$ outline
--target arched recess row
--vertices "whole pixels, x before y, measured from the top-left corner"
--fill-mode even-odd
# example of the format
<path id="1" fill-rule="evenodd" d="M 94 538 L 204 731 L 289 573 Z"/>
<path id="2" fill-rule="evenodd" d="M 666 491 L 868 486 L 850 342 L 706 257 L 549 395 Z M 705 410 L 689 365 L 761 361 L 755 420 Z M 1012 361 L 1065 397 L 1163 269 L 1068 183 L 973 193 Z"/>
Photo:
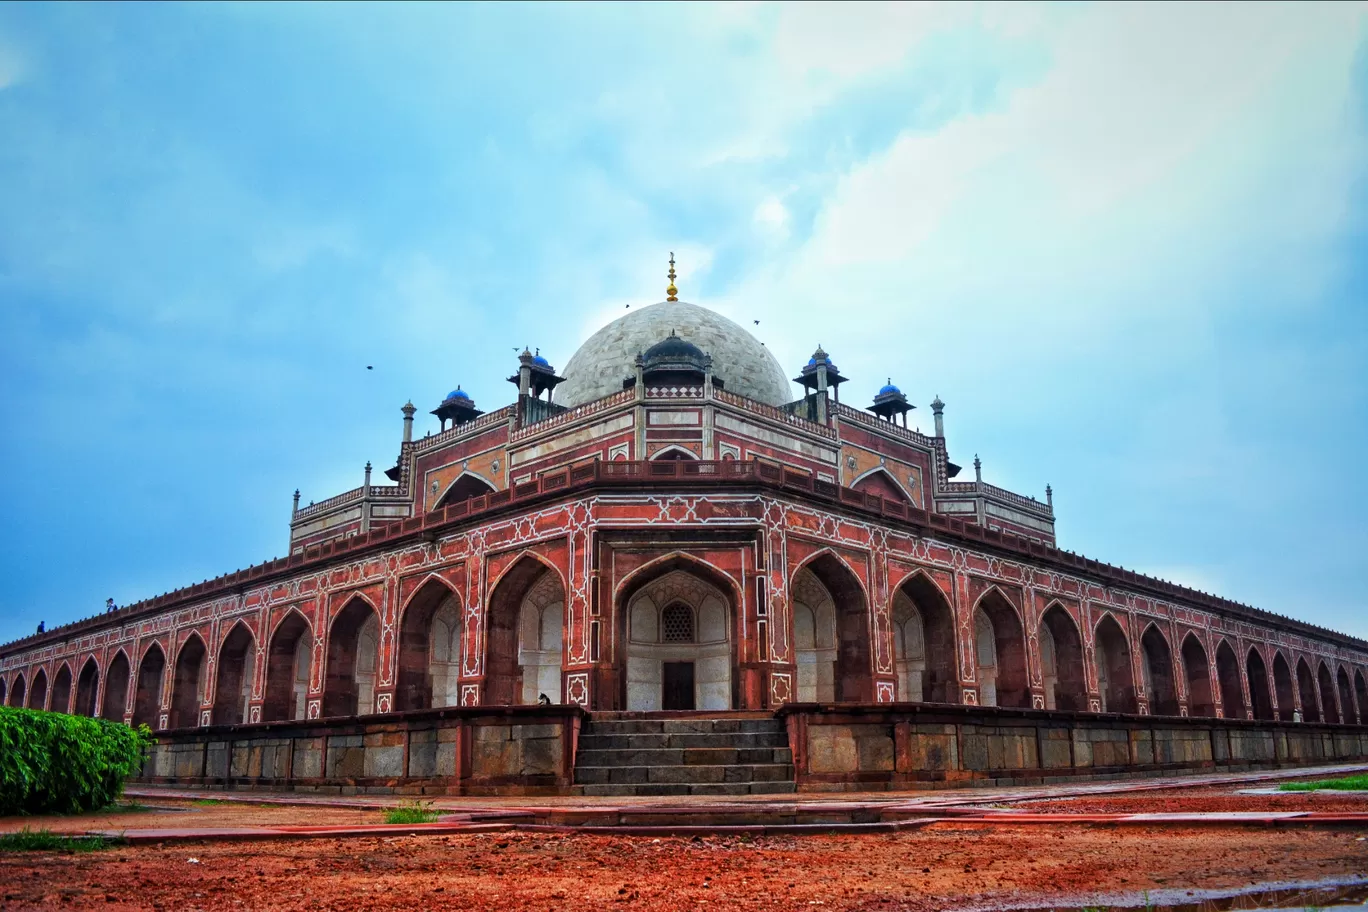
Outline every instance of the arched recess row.
<path id="1" fill-rule="evenodd" d="M 307 715 L 307 700 L 312 672 L 314 637 L 308 621 L 297 610 L 291 609 L 277 625 L 271 637 L 268 651 L 266 685 L 261 720 L 267 722 L 305 719 Z"/>
<path id="2" fill-rule="evenodd" d="M 104 697 L 100 712 L 100 717 L 114 721 L 123 721 L 126 712 L 128 689 L 130 678 L 130 664 L 126 654 L 120 649 L 109 663 L 105 677 Z"/>
<path id="3" fill-rule="evenodd" d="M 1155 624 L 1149 624 L 1141 638 L 1142 662 L 1141 666 L 1144 677 L 1144 688 L 1152 714 L 1175 716 L 1179 714 L 1179 704 L 1177 690 L 1175 685 L 1173 656 L 1167 639 Z"/>
<path id="4" fill-rule="evenodd" d="M 1358 708 L 1360 724 L 1368 724 L 1368 682 L 1362 669 L 1356 669 L 1354 676 L 1354 689 Z"/>
<path id="5" fill-rule="evenodd" d="M 1224 718 L 1237 719 L 1247 718 L 1239 662 L 1234 650 L 1227 640 L 1222 639 L 1216 649 L 1216 665 L 1218 684 L 1220 691 L 1222 710 Z"/>
<path id="6" fill-rule="evenodd" d="M 58 668 L 53 677 L 52 690 L 47 704 L 51 710 L 65 713 L 71 711 L 72 673 L 70 665 L 64 661 Z"/>
<path id="7" fill-rule="evenodd" d="M 979 682 L 979 703 L 986 706 L 1031 707 L 1031 698 L 1027 670 L 1025 632 L 1018 610 L 1004 593 L 995 587 L 984 594 L 977 604 L 974 614 L 975 657 Z"/>
<path id="8" fill-rule="evenodd" d="M 1341 667 L 1336 674 L 1337 693 L 1341 718 L 1344 723 L 1351 724 L 1356 722 L 1355 704 L 1352 686 L 1347 671 Z"/>
<path id="9" fill-rule="evenodd" d="M 458 705 L 463 622 L 460 597 L 448 584 L 434 577 L 419 587 L 403 610 L 400 625 L 395 709 L 399 711 Z"/>
<path id="10" fill-rule="evenodd" d="M 203 641 L 198 634 L 191 632 L 181 645 L 176 658 L 172 690 L 172 700 L 169 724 L 172 729 L 198 726 L 200 719 L 200 707 L 203 702 L 207 683 L 207 651 Z"/>
<path id="11" fill-rule="evenodd" d="M 212 716 L 212 724 L 239 724 L 248 721 L 248 708 L 251 700 L 255 671 L 255 660 L 256 648 L 255 639 L 245 623 L 237 621 L 220 646 L 216 670 Z"/>
<path id="12" fill-rule="evenodd" d="M 1109 613 L 1103 616 L 1096 626 L 1094 653 L 1098 677 L 1098 689 L 1102 712 L 1138 713 L 1138 704 L 1133 680 L 1130 647 L 1124 631 L 1116 619 Z"/>
<path id="13" fill-rule="evenodd" d="M 1053 603 L 1043 614 L 1038 629 L 1038 635 L 1045 703 L 1046 708 L 1070 711 L 1084 711 L 1088 709 L 1082 638 L 1077 625 L 1067 610 L 1061 604 Z"/>
<path id="14" fill-rule="evenodd" d="M 357 594 L 351 598 L 333 620 L 327 639 L 327 652 L 321 714 L 325 717 L 367 715 L 375 712 L 375 692 L 377 681 L 379 643 L 379 617 L 373 605 Z"/>
<path id="15" fill-rule="evenodd" d="M 77 678 L 76 687 L 76 698 L 73 710 L 74 714 L 92 717 L 97 717 L 100 709 L 98 702 L 100 673 L 96 661 L 92 655 L 84 664 Z"/>
<path id="16" fill-rule="evenodd" d="M 1321 721 L 1320 703 L 1316 690 L 1316 681 L 1305 658 L 1300 657 L 1297 662 L 1297 679 L 1298 691 L 1302 707 L 1302 717 L 1305 722 L 1317 722 Z"/>
<path id="17" fill-rule="evenodd" d="M 34 674 L 32 682 L 30 686 L 26 704 L 29 708 L 41 710 L 46 708 L 47 692 L 48 686 L 46 670 L 39 668 Z"/>
<path id="18" fill-rule="evenodd" d="M 1275 714 L 1266 666 L 1257 648 L 1251 646 L 1246 659 L 1246 673 L 1249 689 L 1251 711 L 1255 720 L 1274 720 Z"/>
<path id="19" fill-rule="evenodd" d="M 957 666 L 957 643 L 954 610 L 944 593 L 927 574 L 918 571 L 900 584 L 894 595 L 891 614 L 894 638 L 894 653 L 898 682 L 898 700 L 914 702 L 958 703 L 960 699 Z M 872 694 L 868 697 L 844 697 L 838 694 L 837 700 L 872 699 Z M 853 621 L 847 621 L 847 627 L 854 627 Z M 847 668 L 855 663 L 847 661 Z"/>
<path id="20" fill-rule="evenodd" d="M 8 693 L 6 698 L 5 705 L 17 707 L 22 707 L 26 698 L 27 692 L 26 676 L 21 672 L 15 676 L 10 685 Z"/>
<path id="21" fill-rule="evenodd" d="M 139 665 L 135 687 L 134 706 L 132 722 L 134 726 L 146 724 L 154 728 L 158 727 L 166 662 L 164 652 L 160 644 L 154 641 L 145 650 Z"/>
<path id="22" fill-rule="evenodd" d="M 1325 722 L 1337 725 L 1342 720 L 1336 695 L 1336 690 L 1333 678 L 1325 662 L 1321 661 L 1318 666 L 1317 676 L 1318 680 L 1322 715 Z"/>
<path id="23" fill-rule="evenodd" d="M 1276 696 L 1278 719 L 1282 721 L 1293 721 L 1296 717 L 1296 709 L 1294 684 L 1290 668 L 1286 659 L 1281 652 L 1276 652 L 1273 658 L 1273 672 L 1274 688 Z"/>
<path id="24" fill-rule="evenodd" d="M 1206 651 L 1195 634 L 1189 632 L 1183 639 L 1181 654 L 1188 694 L 1189 715 L 1201 717 L 1216 717 L 1216 709 L 1211 682 L 1211 670 Z"/>

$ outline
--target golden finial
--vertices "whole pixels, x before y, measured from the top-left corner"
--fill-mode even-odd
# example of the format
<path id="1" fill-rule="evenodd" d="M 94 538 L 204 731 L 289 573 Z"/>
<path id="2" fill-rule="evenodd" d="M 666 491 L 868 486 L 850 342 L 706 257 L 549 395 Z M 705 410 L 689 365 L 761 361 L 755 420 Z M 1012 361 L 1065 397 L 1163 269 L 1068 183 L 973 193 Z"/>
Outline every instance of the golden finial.
<path id="1" fill-rule="evenodd" d="M 675 263 L 672 251 L 669 262 L 670 268 L 667 274 L 670 282 L 667 288 L 667 301 L 678 301 L 677 295 L 678 291 L 674 283 L 676 276 L 674 267 Z"/>

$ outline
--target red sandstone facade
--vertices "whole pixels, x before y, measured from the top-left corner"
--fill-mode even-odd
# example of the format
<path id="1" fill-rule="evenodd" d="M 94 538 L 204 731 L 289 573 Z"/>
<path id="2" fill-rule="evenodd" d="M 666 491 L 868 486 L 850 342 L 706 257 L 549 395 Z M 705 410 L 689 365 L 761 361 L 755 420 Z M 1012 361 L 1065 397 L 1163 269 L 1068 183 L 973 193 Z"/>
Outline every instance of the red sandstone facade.
<path id="1" fill-rule="evenodd" d="M 564 409 L 550 401 L 560 377 L 524 352 L 515 404 L 485 415 L 455 393 L 438 408 L 442 431 L 412 440 L 410 406 L 392 486 L 366 485 L 293 512 L 289 556 L 0 647 L 0 702 L 120 719 L 161 729 L 362 715 L 448 706 L 570 702 L 593 710 L 774 709 L 788 703 L 952 703 L 1100 712 L 1360 723 L 1368 712 L 1368 643 L 1056 550 L 1052 506 L 984 483 L 955 481 L 937 400 L 931 436 L 896 423 L 908 406 L 897 390 L 881 392 L 882 418 L 837 402 L 839 375 L 820 350 L 800 377 L 806 396 L 788 404 L 757 401 L 719 365 L 684 348 L 637 361 L 621 390 Z M 638 311 L 669 321 L 669 302 Z"/>

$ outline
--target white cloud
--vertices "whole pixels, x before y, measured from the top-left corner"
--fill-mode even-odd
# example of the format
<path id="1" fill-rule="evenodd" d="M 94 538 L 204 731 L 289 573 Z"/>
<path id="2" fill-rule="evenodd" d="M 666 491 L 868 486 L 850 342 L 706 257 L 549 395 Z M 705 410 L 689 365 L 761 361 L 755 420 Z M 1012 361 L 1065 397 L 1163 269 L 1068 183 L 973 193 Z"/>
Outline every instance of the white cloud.
<path id="1" fill-rule="evenodd" d="M 769 196 L 756 206 L 753 216 L 753 222 L 766 240 L 781 241 L 788 237 L 790 214 L 782 199 L 777 196 Z"/>

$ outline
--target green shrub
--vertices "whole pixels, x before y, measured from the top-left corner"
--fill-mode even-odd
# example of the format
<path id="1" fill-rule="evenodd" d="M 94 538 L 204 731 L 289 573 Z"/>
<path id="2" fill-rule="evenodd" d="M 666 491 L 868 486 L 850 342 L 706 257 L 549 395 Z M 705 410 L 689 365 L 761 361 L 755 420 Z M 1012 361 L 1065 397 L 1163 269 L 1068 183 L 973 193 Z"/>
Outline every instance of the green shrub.
<path id="1" fill-rule="evenodd" d="M 35 851 L 62 851 L 71 853 L 97 851 L 124 842 L 122 838 L 111 839 L 99 836 L 65 836 L 45 830 L 33 831 L 26 828 L 16 832 L 0 835 L 0 852 Z"/>
<path id="2" fill-rule="evenodd" d="M 121 723 L 57 713 L 0 706 L 0 815 L 86 812 L 107 807 L 120 796 L 126 779 L 140 770 L 145 750 L 153 741 L 150 730 L 144 725 L 135 730 Z"/>
<path id="3" fill-rule="evenodd" d="M 415 800 L 387 810 L 385 814 L 386 824 L 405 824 L 426 823 L 436 821 L 440 815 L 432 806 L 432 802 L 420 802 Z"/>

